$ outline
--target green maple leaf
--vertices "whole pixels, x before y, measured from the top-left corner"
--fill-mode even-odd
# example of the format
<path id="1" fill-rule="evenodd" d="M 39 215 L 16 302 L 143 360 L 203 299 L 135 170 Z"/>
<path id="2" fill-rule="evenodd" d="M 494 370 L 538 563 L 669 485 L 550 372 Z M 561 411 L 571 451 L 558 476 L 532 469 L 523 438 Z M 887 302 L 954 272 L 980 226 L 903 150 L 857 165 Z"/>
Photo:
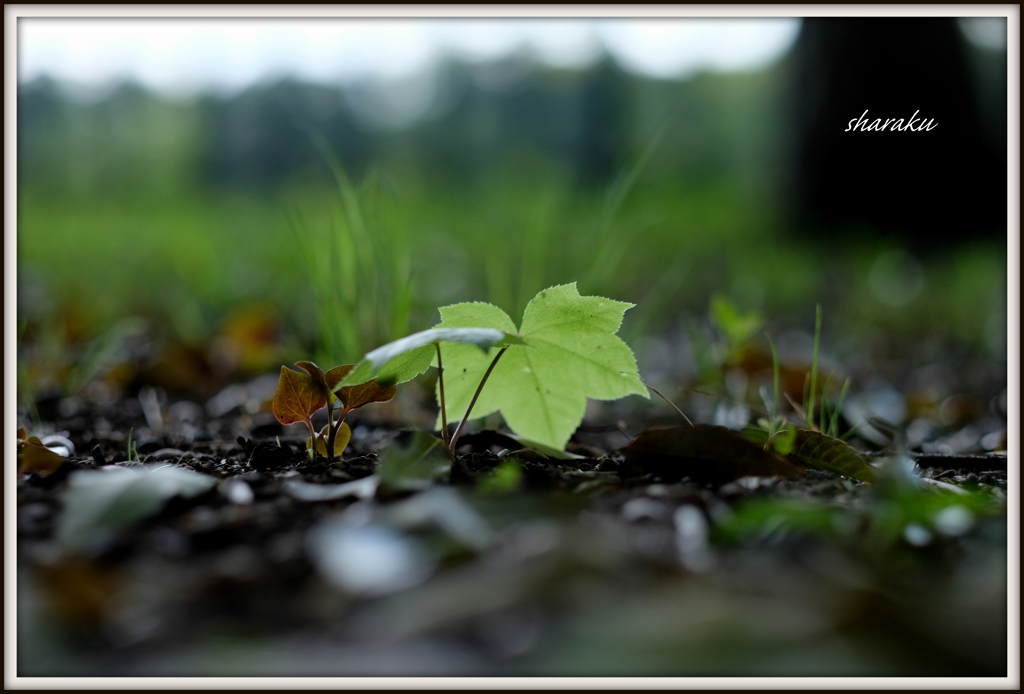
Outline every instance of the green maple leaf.
<path id="1" fill-rule="evenodd" d="M 443 321 L 436 328 L 491 328 L 521 337 L 527 344 L 510 346 L 492 372 L 471 414 L 478 419 L 499 410 L 510 428 L 524 438 L 562 450 L 583 419 L 587 399 L 612 400 L 633 394 L 650 397 L 637 375 L 637 365 L 631 349 L 617 335 L 625 311 L 634 305 L 595 296 L 580 296 L 574 283 L 545 289 L 527 304 L 519 330 L 505 312 L 490 304 L 476 302 L 457 304 L 439 309 Z M 444 343 L 442 351 L 448 421 L 460 420 L 483 376 L 500 347 L 493 347 L 485 353 L 470 345 Z"/>

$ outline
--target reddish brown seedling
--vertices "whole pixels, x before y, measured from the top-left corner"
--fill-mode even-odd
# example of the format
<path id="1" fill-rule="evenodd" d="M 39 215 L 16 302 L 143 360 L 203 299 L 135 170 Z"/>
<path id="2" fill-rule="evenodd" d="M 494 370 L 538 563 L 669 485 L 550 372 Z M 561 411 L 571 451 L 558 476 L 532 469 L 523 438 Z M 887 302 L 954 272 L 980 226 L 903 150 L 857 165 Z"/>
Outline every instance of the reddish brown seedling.
<path id="1" fill-rule="evenodd" d="M 273 413 L 282 424 L 305 423 L 310 432 L 309 454 L 314 460 L 321 451 L 332 462 L 345 448 L 351 436 L 351 430 L 343 421 L 351 411 L 366 404 L 391 401 L 398 391 L 394 385 L 383 389 L 373 381 L 338 389 L 338 385 L 355 365 L 346 365 L 335 367 L 325 372 L 313 362 L 301 361 L 294 364 L 307 373 L 300 373 L 282 366 L 280 379 L 273 401 Z M 328 424 L 319 434 L 311 423 L 313 414 L 326 406 L 328 410 Z M 333 414 L 340 409 L 340 415 L 336 422 Z"/>

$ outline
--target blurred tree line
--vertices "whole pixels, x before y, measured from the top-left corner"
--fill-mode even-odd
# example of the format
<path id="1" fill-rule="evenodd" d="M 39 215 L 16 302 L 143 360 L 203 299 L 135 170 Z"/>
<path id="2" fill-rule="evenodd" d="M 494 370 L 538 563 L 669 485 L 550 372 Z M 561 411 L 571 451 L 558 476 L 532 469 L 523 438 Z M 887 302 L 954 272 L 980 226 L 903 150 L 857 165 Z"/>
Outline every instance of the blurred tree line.
<path id="1" fill-rule="evenodd" d="M 658 140 L 647 170 L 676 180 L 729 176 L 749 185 L 768 186 L 776 177 L 771 170 L 781 151 L 780 66 L 753 74 L 702 74 L 686 81 L 655 80 L 627 74 L 608 58 L 582 71 L 545 68 L 519 55 L 492 64 L 470 64 L 449 60 L 432 75 L 433 95 L 419 115 L 396 127 L 380 85 L 364 83 L 342 87 L 285 80 L 262 84 L 229 96 L 211 94 L 179 101 L 126 82 L 104 96 L 77 96 L 46 76 L 18 87 L 18 174 L 21 187 L 53 195 L 79 197 L 171 196 L 200 191 L 268 191 L 310 177 L 330 175 L 310 133 L 322 134 L 345 168 L 356 178 L 372 163 L 414 172 L 455 185 L 465 185 L 524 157 L 539 157 L 563 170 L 578 186 L 604 185 L 639 153 Z"/>
<path id="2" fill-rule="evenodd" d="M 879 19 L 807 19 L 791 54 L 761 71 L 737 74 L 701 73 L 686 80 L 660 80 L 626 73 L 608 56 L 586 69 L 566 70 L 543 66 L 523 52 L 481 65 L 449 59 L 434 69 L 400 83 L 311 84 L 289 79 L 257 85 L 239 93 L 175 100 L 126 82 L 105 95 L 77 96 L 46 77 L 19 86 L 18 170 L 21 187 L 43 195 L 117 199 L 231 191 L 264 193 L 286 186 L 329 181 L 329 169 L 314 143 L 319 137 L 355 180 L 372 164 L 410 179 L 462 189 L 497 175 L 531 176 L 540 161 L 571 186 L 601 188 L 646 150 L 645 181 L 668 188 L 716 182 L 775 201 L 788 212 L 789 226 L 809 228 L 815 233 L 871 228 L 926 240 L 925 248 L 969 234 L 1005 230 L 1006 52 L 970 46 L 952 18 Z M 908 118 L 915 109 L 942 124 L 935 133 L 843 133 L 844 124 L 867 108 L 873 118 Z"/>

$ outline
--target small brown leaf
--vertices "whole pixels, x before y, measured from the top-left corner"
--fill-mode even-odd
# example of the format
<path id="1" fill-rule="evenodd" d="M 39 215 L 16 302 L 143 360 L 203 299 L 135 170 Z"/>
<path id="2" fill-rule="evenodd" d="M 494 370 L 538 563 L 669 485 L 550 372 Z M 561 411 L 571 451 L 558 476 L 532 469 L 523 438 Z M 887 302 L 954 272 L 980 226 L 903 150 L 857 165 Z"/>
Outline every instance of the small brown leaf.
<path id="1" fill-rule="evenodd" d="M 17 456 L 19 474 L 34 473 L 44 477 L 56 471 L 63 465 L 65 458 L 45 446 L 38 437 L 30 436 L 19 442 Z"/>
<path id="2" fill-rule="evenodd" d="M 648 429 L 622 450 L 629 465 L 644 473 L 653 473 L 666 479 L 677 479 L 688 477 L 699 482 L 723 484 L 745 476 L 769 477 L 774 476 L 793 477 L 801 474 L 801 469 L 785 459 L 748 440 L 741 433 L 719 426 L 703 425 Z"/>
<path id="3" fill-rule="evenodd" d="M 809 468 L 829 471 L 865 482 L 872 482 L 875 478 L 875 472 L 854 449 L 843 441 L 816 431 L 800 429 L 797 433 L 794 445 L 789 457 Z"/>
<path id="4" fill-rule="evenodd" d="M 397 393 L 397 388 L 394 384 L 382 389 L 374 379 L 361 384 L 343 387 L 336 392 L 343 406 L 343 417 L 350 411 L 367 404 L 388 402 L 394 398 Z M 332 389 L 337 386 L 354 367 L 354 365 L 345 365 L 333 368 L 325 374 L 328 390 Z"/>
<path id="5" fill-rule="evenodd" d="M 279 382 L 272 403 L 272 409 L 277 419 L 283 424 L 290 424 L 298 422 L 308 422 L 313 413 L 326 406 L 327 402 L 326 392 L 313 376 L 295 371 L 282 366 Z"/>

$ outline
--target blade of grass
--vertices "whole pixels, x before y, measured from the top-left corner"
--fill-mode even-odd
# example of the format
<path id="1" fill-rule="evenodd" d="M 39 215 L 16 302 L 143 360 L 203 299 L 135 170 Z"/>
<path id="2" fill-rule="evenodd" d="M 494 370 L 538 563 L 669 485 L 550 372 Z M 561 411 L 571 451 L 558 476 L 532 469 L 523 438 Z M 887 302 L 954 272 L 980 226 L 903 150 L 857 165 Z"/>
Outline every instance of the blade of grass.
<path id="1" fill-rule="evenodd" d="M 664 124 L 655 131 L 647 145 L 631 166 L 623 168 L 607 189 L 598 219 L 597 229 L 593 243 L 594 250 L 582 283 L 588 286 L 600 284 L 611 273 L 614 241 L 613 224 L 627 198 L 639 179 L 665 133 L 668 125 Z"/>
<path id="2" fill-rule="evenodd" d="M 806 409 L 805 421 L 809 425 L 813 427 L 815 406 L 815 398 L 817 390 L 819 350 L 820 343 L 821 321 L 821 306 L 817 303 L 816 308 L 815 328 L 812 361 L 812 367 L 810 379 L 810 390 L 807 399 L 805 399 Z"/>
<path id="3" fill-rule="evenodd" d="M 850 379 L 847 378 L 842 389 L 839 397 L 833 409 L 828 428 L 827 434 L 836 438 L 838 434 L 839 416 L 850 385 Z"/>
<path id="4" fill-rule="evenodd" d="M 772 410 L 770 414 L 770 421 L 774 422 L 780 410 L 779 403 L 781 387 L 780 368 L 776 346 L 768 333 L 764 333 L 769 342 L 772 355 L 773 365 L 773 386 L 774 390 Z M 775 434 L 772 430 L 769 434 Z"/>

